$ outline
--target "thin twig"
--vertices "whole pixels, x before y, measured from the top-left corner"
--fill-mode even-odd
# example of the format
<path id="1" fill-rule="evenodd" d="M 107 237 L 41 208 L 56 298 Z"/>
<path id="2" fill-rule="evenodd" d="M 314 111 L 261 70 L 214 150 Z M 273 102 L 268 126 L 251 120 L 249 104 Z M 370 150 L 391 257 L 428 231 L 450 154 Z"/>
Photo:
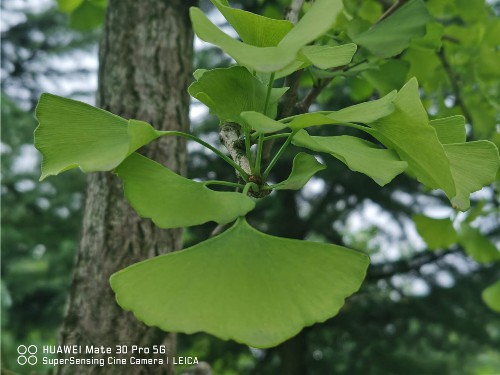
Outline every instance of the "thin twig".
<path id="1" fill-rule="evenodd" d="M 298 99 L 298 90 L 300 86 L 300 81 L 303 70 L 301 69 L 291 74 L 285 78 L 284 87 L 290 87 L 284 95 L 279 104 L 279 109 L 278 118 L 287 117 L 294 113 Z M 289 8 L 287 8 L 284 18 L 293 23 L 297 23 L 299 18 L 300 12 L 304 4 L 304 0 L 292 0 Z M 262 152 L 262 166 L 266 166 L 271 157 L 271 153 L 274 145 L 274 140 L 271 140 L 265 143 Z"/>
<path id="2" fill-rule="evenodd" d="M 442 47 L 438 54 L 438 56 L 447 75 L 451 85 L 455 98 L 455 102 L 461 109 L 468 123 L 471 123 L 472 119 L 472 115 L 466 106 L 461 95 L 461 92 L 459 84 L 459 79 L 453 70 L 447 59 L 443 48 Z"/>
<path id="3" fill-rule="evenodd" d="M 307 113 L 309 108 L 319 95 L 331 82 L 336 76 L 332 76 L 318 81 L 314 85 L 310 91 L 302 101 L 297 104 L 297 113 Z M 368 60 L 364 59 L 351 65 L 345 65 L 333 68 L 329 70 L 331 73 L 339 71 L 346 72 L 366 62 Z"/>
<path id="4" fill-rule="evenodd" d="M 218 224 L 211 233 L 210 236 L 210 237 L 214 237 L 218 235 L 224 231 L 224 229 L 229 225 L 227 224 L 223 224 L 225 225 L 219 224 Z"/>
<path id="5" fill-rule="evenodd" d="M 298 20 L 300 12 L 304 3 L 304 0 L 292 0 L 289 8 L 287 8 L 285 16 L 285 19 L 295 24 Z"/>
<path id="6" fill-rule="evenodd" d="M 246 170 L 242 169 L 242 167 L 234 161 L 230 158 L 214 147 L 208 143 L 195 136 L 194 135 L 178 131 L 159 131 L 158 133 L 162 136 L 178 136 L 183 137 L 196 142 L 207 148 L 213 152 L 224 160 L 238 171 L 243 179 L 245 180 L 248 178 L 248 174 Z"/>
<path id="7" fill-rule="evenodd" d="M 383 13 L 381 17 L 377 20 L 376 24 L 380 23 L 382 21 L 387 18 L 394 13 L 402 6 L 408 1 L 405 0 L 397 0 L 387 11 Z"/>
<path id="8" fill-rule="evenodd" d="M 463 250 L 460 248 L 454 248 L 438 252 L 427 250 L 416 254 L 409 259 L 403 259 L 377 266 L 371 266 L 367 276 L 367 279 L 372 281 L 389 278 L 397 274 L 407 273 L 419 269 L 426 264 L 433 263 L 445 257 L 446 255 L 459 253 Z"/>

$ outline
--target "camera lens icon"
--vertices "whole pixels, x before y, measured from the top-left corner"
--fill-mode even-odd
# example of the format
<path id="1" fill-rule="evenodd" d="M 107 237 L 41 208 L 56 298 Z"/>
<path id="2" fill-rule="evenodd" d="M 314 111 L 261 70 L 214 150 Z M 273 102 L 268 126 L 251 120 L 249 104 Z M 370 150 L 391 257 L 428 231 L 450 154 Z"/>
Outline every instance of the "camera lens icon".
<path id="1" fill-rule="evenodd" d="M 18 364 L 22 366 L 27 364 L 31 365 L 35 365 L 37 362 L 37 358 L 35 355 L 37 352 L 37 347 L 34 345 L 28 345 L 30 346 L 23 345 L 19 345 L 17 349 L 17 351 L 19 355 L 17 359 Z"/>

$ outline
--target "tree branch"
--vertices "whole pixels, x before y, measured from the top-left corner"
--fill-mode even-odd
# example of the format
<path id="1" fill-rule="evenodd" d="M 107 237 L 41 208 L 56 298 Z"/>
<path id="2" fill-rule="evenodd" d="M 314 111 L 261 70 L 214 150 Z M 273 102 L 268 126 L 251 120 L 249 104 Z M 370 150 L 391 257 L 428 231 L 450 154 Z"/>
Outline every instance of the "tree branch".
<path id="1" fill-rule="evenodd" d="M 293 73 L 285 78 L 284 86 L 289 88 L 280 103 L 278 118 L 284 118 L 295 114 L 296 105 L 298 102 L 298 91 L 300 84 L 300 79 L 303 71 L 302 69 Z M 285 13 L 285 18 L 294 24 L 298 22 L 300 11 L 304 3 L 304 0 L 292 0 L 290 6 Z M 266 166 L 269 161 L 274 144 L 274 140 L 265 142 L 262 153 L 262 165 Z"/>
<path id="2" fill-rule="evenodd" d="M 444 50 L 444 47 L 442 47 L 438 54 L 438 56 L 447 75 L 449 80 L 455 97 L 455 101 L 462 111 L 468 122 L 471 123 L 472 119 L 471 113 L 470 113 L 463 100 L 458 82 L 458 77 L 454 72 L 446 57 Z"/>
<path id="3" fill-rule="evenodd" d="M 390 16 L 394 13 L 402 6 L 406 3 L 406 0 L 398 0 L 391 6 L 390 6 L 388 10 L 377 20 L 376 24 L 380 23 L 382 21 Z"/>
<path id="4" fill-rule="evenodd" d="M 308 112 L 309 108 L 319 95 L 330 83 L 334 77 L 330 77 L 321 80 L 317 83 L 314 84 L 312 88 L 303 100 L 296 105 L 300 108 L 300 111 L 304 113 Z M 343 67 L 338 67 L 332 70 L 332 72 L 341 70 L 346 66 L 341 66 Z"/>
<path id="5" fill-rule="evenodd" d="M 241 132 L 241 127 L 238 123 L 226 122 L 221 127 L 219 132 L 219 136 L 221 143 L 225 146 L 229 153 L 231 157 L 250 177 L 251 173 L 252 175 L 250 166 L 249 161 L 246 155 L 245 145 L 240 138 Z"/>
<path id="6" fill-rule="evenodd" d="M 397 274 L 406 273 L 414 270 L 418 270 L 424 265 L 435 262 L 445 257 L 446 255 L 458 253 L 462 251 L 459 247 L 455 249 L 437 252 L 426 250 L 415 255 L 409 259 L 405 259 L 370 267 L 367 277 L 367 280 L 374 281 L 391 277 Z"/>
<path id="7" fill-rule="evenodd" d="M 298 20 L 300 12 L 304 3 L 304 0 L 292 0 L 290 6 L 286 11 L 285 18 L 286 19 L 295 24 Z"/>

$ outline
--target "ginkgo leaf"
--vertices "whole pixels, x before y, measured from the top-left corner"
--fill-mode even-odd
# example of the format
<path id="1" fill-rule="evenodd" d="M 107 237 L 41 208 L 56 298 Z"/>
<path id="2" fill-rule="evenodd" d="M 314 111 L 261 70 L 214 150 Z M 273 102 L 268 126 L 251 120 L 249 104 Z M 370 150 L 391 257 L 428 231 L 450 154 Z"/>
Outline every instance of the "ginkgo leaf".
<path id="1" fill-rule="evenodd" d="M 43 156 L 41 180 L 47 177 L 78 166 L 85 172 L 108 171 L 116 167 L 132 152 L 160 136 L 158 132 L 145 122 L 132 120 L 128 121 L 116 115 L 81 102 L 45 93 L 41 97 L 36 109 L 36 116 L 40 124 L 35 131 L 35 146 Z"/>
<path id="2" fill-rule="evenodd" d="M 245 124 L 257 132 L 262 133 L 271 133 L 276 132 L 283 129 L 288 126 L 282 122 L 274 120 L 263 114 L 259 112 L 255 111 L 246 111 L 239 114 Z"/>
<path id="3" fill-rule="evenodd" d="M 436 131 L 439 140 L 442 144 L 461 143 L 466 142 L 466 137 L 465 118 L 460 115 L 450 117 L 432 120 L 430 121 L 430 125 L 433 126 Z"/>
<path id="4" fill-rule="evenodd" d="M 285 77 L 301 69 L 303 69 L 311 65 L 312 64 L 308 61 L 302 61 L 306 59 L 300 59 L 300 57 L 295 60 L 283 68 L 277 71 L 274 78 L 277 79 Z"/>
<path id="5" fill-rule="evenodd" d="M 369 124 L 388 116 L 394 112 L 395 108 L 393 102 L 398 92 L 394 91 L 379 99 L 358 104 L 335 111 L 325 111 L 313 113 L 309 113 L 293 116 L 281 121 L 288 121 L 287 126 L 292 129 L 297 130 L 312 126 L 340 123 L 345 123 L 352 122 Z"/>
<path id="6" fill-rule="evenodd" d="M 438 219 L 429 217 L 424 215 L 414 215 L 413 219 L 416 225 L 417 231 L 427 244 L 430 250 L 442 249 L 446 249 L 457 243 L 458 237 L 452 222 L 449 218 Z"/>
<path id="7" fill-rule="evenodd" d="M 232 8 L 220 0 L 210 0 L 212 2 L 236 31 L 244 43 L 259 47 L 269 47 L 276 46 L 290 30 L 294 27 L 293 23 L 286 20 L 276 20 L 239 9 Z"/>
<path id="8" fill-rule="evenodd" d="M 327 32 L 334 24 L 338 15 L 342 12 L 343 8 L 342 0 L 316 0 L 314 3 L 294 27 L 283 39 L 278 45 L 286 49 L 292 49 L 298 46 L 302 47 L 315 40 Z"/>
<path id="9" fill-rule="evenodd" d="M 454 207 L 463 211 L 467 210 L 470 206 L 470 194 L 481 189 L 494 181 L 500 164 L 497 147 L 492 142 L 486 141 L 475 141 L 466 143 L 452 144 L 445 144 L 444 147 L 445 152 L 450 162 L 451 171 L 456 187 L 456 194 L 451 201 Z"/>
<path id="10" fill-rule="evenodd" d="M 364 47 L 377 56 L 382 57 L 390 57 L 400 53 L 409 46 L 411 39 L 422 36 L 426 33 L 426 25 L 431 19 L 425 5 L 422 0 L 412 0 L 403 6 L 391 15 L 362 33 L 357 34 L 351 30 L 349 34 L 355 43 Z"/>
<path id="11" fill-rule="evenodd" d="M 187 249 L 156 257 L 131 266 L 112 275 L 110 281 L 119 305 L 128 310 L 147 325 L 159 327 L 165 331 L 191 333 L 204 331 L 223 339 L 231 339 L 254 347 L 265 348 L 274 346 L 297 334 L 302 328 L 335 316 L 343 305 L 346 298 L 358 290 L 364 278 L 370 260 L 365 254 L 339 246 L 276 237 L 264 234 L 251 227 L 244 218 L 240 218 L 232 227 L 220 235 Z"/>
<path id="12" fill-rule="evenodd" d="M 276 72 L 275 79 L 281 78 L 289 75 L 298 70 L 314 65 L 322 69 L 328 69 L 342 66 L 350 63 L 357 49 L 356 45 L 352 43 L 337 46 L 321 45 L 303 46 L 296 60 L 282 69 Z"/>
<path id="13" fill-rule="evenodd" d="M 323 164 L 317 161 L 315 157 L 306 153 L 298 153 L 294 158 L 293 163 L 292 170 L 289 176 L 286 180 L 272 186 L 275 190 L 298 190 L 302 188 L 310 179 L 313 175 L 322 170 L 326 168 Z"/>
<path id="14" fill-rule="evenodd" d="M 343 45 L 335 46 L 315 45 L 302 47 L 301 53 L 310 63 L 322 69 L 329 69 L 349 64 L 357 49 L 356 44 L 350 43 Z"/>
<path id="15" fill-rule="evenodd" d="M 455 185 L 450 167 L 450 163 L 434 129 L 429 123 L 427 114 L 420 100 L 417 80 L 413 77 L 397 94 L 393 102 L 396 108 L 393 113 L 374 122 L 369 124 L 370 128 L 363 129 L 377 139 L 387 147 L 395 150 L 399 155 L 400 159 L 408 162 L 408 168 L 410 173 L 426 186 L 433 189 L 441 188 L 450 199 L 456 195 Z"/>
<path id="16" fill-rule="evenodd" d="M 317 0 L 309 10 L 302 18 L 281 40 L 277 46 L 268 46 L 260 47 L 235 40 L 222 31 L 207 18 L 200 9 L 193 7 L 189 11 L 194 30 L 198 37 L 204 41 L 216 45 L 242 65 L 259 72 L 272 73 L 284 68 L 295 60 L 300 49 L 307 44 L 313 41 L 328 31 L 335 21 L 337 16 L 343 8 L 342 0 Z M 256 26 L 249 23 L 255 23 L 257 19 L 253 17 L 241 17 L 237 19 L 232 16 L 233 27 L 239 28 L 240 32 L 245 28 L 245 36 L 249 26 L 251 30 Z"/>
<path id="17" fill-rule="evenodd" d="M 417 81 L 413 77 L 399 92 L 393 102 L 396 107 L 395 111 L 390 115 L 368 124 L 370 128 L 362 127 L 357 128 L 370 134 L 386 146 L 395 150 L 399 155 L 401 159 L 407 161 L 409 165 L 408 172 L 428 187 L 434 189 L 441 188 L 451 201 L 454 207 L 463 211 L 468 209 L 470 204 L 469 197 L 470 193 L 479 190 L 493 181 L 499 165 L 498 151 L 493 143 L 486 141 L 447 144 L 450 142 L 461 141 L 465 138 L 463 117 L 455 116 L 445 119 L 429 121 L 426 111 L 420 101 Z"/>
<path id="18" fill-rule="evenodd" d="M 368 141 L 352 136 L 310 136 L 305 130 L 301 130 L 293 137 L 292 142 L 294 145 L 307 148 L 313 151 L 328 153 L 348 166 L 351 170 L 362 173 L 368 176 L 381 186 L 385 185 L 405 170 L 408 165 L 405 161 L 401 161 L 393 150 L 383 149 Z"/>
<path id="19" fill-rule="evenodd" d="M 332 124 L 340 124 L 349 122 L 364 123 L 368 124 L 390 115 L 394 112 L 395 107 L 393 103 L 397 93 L 394 91 L 379 99 L 362 103 L 345 108 L 338 111 L 326 111 L 309 113 L 293 116 L 277 121 L 271 119 L 258 112 L 247 112 L 241 113 L 241 117 L 247 125 L 257 132 L 268 133 L 276 132 L 288 127 L 294 130 L 299 130 L 307 127 Z"/>
<path id="20" fill-rule="evenodd" d="M 125 196 L 135 210 L 140 216 L 151 219 L 159 228 L 173 228 L 191 226 L 205 223 L 210 221 L 214 221 L 220 224 L 225 224 L 251 211 L 255 206 L 255 202 L 247 196 L 240 193 L 212 191 L 202 183 L 193 181 L 177 174 L 165 167 L 137 153 L 133 153 L 114 170 L 124 184 Z"/>
<path id="21" fill-rule="evenodd" d="M 222 31 L 208 19 L 200 9 L 195 7 L 190 7 L 190 15 L 194 31 L 201 40 L 216 45 L 242 65 L 246 66 L 256 71 L 263 72 L 271 72 L 276 71 L 286 66 L 294 60 L 299 48 L 296 48 L 287 50 L 278 46 L 274 47 L 258 47 L 238 41 L 234 39 Z"/>
<path id="22" fill-rule="evenodd" d="M 482 298 L 485 303 L 489 308 L 498 313 L 500 313 L 500 280 L 495 283 L 491 285 L 482 292 Z"/>
<path id="23" fill-rule="evenodd" d="M 337 121 L 346 122 L 357 122 L 369 124 L 386 117 L 393 113 L 395 109 L 393 102 L 397 95 L 396 89 L 379 99 L 366 102 L 347 107 L 337 111 L 325 112 L 321 112 L 326 114 Z"/>
<path id="24" fill-rule="evenodd" d="M 230 121 L 239 123 L 243 123 L 240 113 L 244 111 L 263 111 L 265 106 L 267 90 L 268 88 L 248 71 L 245 67 L 234 66 L 229 68 L 220 68 L 202 72 L 203 74 L 196 74 L 197 80 L 189 86 L 188 91 L 190 95 L 199 100 L 209 107 L 211 113 L 215 115 L 222 121 Z M 277 104 L 279 99 L 288 88 L 273 88 L 271 91 L 267 110 L 267 114 L 271 117 L 275 117 L 277 110 Z"/>
<path id="25" fill-rule="evenodd" d="M 466 253 L 475 260 L 480 263 L 491 263 L 500 260 L 500 250 L 485 236 L 480 232 L 478 228 L 472 227 L 469 223 L 463 222 L 461 225 L 459 235 L 459 242 L 463 247 Z"/>

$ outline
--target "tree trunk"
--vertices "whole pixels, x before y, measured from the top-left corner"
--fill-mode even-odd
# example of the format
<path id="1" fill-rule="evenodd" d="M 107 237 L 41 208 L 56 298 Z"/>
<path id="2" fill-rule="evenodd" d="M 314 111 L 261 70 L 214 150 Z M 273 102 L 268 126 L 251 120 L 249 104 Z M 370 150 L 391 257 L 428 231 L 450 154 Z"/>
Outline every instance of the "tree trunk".
<path id="1" fill-rule="evenodd" d="M 181 230 L 159 230 L 148 220 L 140 219 L 124 199 L 121 183 L 110 173 L 89 174 L 82 237 L 76 259 L 76 267 L 72 284 L 69 303 L 60 339 L 62 345 L 88 345 L 112 347 L 113 357 L 127 358 L 127 365 L 66 365 L 58 367 L 57 374 L 175 374 L 170 358 L 170 365 L 129 365 L 129 357 L 142 357 L 130 352 L 131 345 L 150 347 L 155 344 L 166 344 L 169 358 L 175 354 L 175 336 L 146 326 L 116 304 L 114 294 L 109 285 L 109 277 L 114 272 L 139 261 L 164 253 L 178 250 L 181 246 Z M 192 33 L 188 15 L 190 1 L 176 0 L 109 0 L 108 8 L 100 50 L 98 106 L 123 117 L 143 120 L 162 130 L 188 131 L 189 98 L 186 91 L 191 74 L 192 48 Z M 185 142 L 175 137 L 166 137 L 155 142 L 144 152 L 150 157 L 179 173 L 185 172 L 186 158 Z M 114 354 L 116 345 L 129 345 L 129 354 L 122 356 Z M 151 354 L 143 358 L 166 358 Z"/>

